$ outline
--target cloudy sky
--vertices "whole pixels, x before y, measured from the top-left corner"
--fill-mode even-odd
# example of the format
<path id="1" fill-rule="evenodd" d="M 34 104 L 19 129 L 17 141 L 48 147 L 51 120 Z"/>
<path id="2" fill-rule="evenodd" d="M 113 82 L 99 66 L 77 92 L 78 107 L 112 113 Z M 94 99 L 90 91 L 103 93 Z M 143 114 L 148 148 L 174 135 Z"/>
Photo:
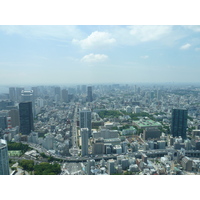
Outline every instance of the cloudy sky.
<path id="1" fill-rule="evenodd" d="M 172 26 L 162 25 L 128 26 L 124 25 L 120 26 L 99 25 L 63 26 L 58 25 L 52 26 L 48 25 L 44 26 L 24 25 L 22 26 L 0 25 L 0 85 L 17 84 L 17 85 L 54 84 L 79 84 L 83 83 L 87 84 L 100 83 L 126 83 L 149 82 L 159 83 L 160 82 L 199 82 L 200 66 L 200 26 Z"/>

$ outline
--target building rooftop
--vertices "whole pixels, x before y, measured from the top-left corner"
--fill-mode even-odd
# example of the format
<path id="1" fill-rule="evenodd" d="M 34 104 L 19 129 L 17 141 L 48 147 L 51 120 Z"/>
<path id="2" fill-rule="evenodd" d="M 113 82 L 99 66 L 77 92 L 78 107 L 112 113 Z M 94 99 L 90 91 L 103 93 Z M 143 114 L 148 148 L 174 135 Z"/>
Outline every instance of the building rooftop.
<path id="1" fill-rule="evenodd" d="M 153 121 L 154 120 L 143 120 L 141 121 L 133 121 L 133 122 L 142 128 L 156 126 L 161 126 L 161 123 Z"/>

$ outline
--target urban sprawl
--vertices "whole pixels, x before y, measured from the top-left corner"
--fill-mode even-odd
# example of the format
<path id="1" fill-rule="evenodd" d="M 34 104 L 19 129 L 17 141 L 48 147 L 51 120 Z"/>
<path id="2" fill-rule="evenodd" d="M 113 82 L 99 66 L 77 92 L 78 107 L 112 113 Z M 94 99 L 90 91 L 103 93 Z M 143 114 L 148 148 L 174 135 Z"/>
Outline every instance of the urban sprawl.
<path id="1" fill-rule="evenodd" d="M 200 174 L 200 87 L 196 85 L 168 83 L 170 84 L 112 84 L 90 85 L 52 86 L 17 87 L 7 87 L 7 93 L 0 93 L 0 175 L 189 175 Z"/>

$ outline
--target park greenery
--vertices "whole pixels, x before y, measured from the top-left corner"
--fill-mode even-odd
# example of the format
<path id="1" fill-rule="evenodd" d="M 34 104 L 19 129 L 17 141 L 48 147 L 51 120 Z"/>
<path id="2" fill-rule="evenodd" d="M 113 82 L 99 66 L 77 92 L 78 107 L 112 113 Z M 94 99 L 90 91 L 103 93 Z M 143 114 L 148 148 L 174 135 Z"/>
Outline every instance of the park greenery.
<path id="1" fill-rule="evenodd" d="M 37 175 L 57 175 L 61 173 L 61 169 L 59 164 L 57 163 L 51 164 L 46 162 L 42 162 L 44 163 L 41 163 L 37 165 L 34 166 L 34 174 Z"/>
<path id="2" fill-rule="evenodd" d="M 99 115 L 102 119 L 105 118 L 119 118 L 117 117 L 122 116 L 122 112 L 121 114 L 120 111 L 114 110 L 103 110 L 105 111 L 101 111 L 98 113 Z"/>
<path id="3" fill-rule="evenodd" d="M 9 152 L 11 150 L 21 150 L 22 154 L 31 149 L 27 144 L 18 143 L 14 142 L 8 142 L 7 146 L 8 144 L 8 148 Z"/>
<path id="4" fill-rule="evenodd" d="M 23 169 L 24 170 L 31 172 L 34 171 L 34 175 L 56 175 L 60 174 L 61 170 L 61 168 L 59 164 L 57 163 L 52 164 L 45 162 L 41 162 L 43 163 L 37 164 L 35 165 L 33 160 L 26 160 L 24 159 L 19 161 L 19 167 L 20 165 Z"/>

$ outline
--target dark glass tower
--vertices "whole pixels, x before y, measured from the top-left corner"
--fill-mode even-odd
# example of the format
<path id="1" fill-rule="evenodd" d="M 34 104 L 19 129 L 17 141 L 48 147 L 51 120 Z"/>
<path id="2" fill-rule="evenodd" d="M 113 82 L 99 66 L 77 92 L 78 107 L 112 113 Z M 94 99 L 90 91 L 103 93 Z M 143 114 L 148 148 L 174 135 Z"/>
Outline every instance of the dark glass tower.
<path id="1" fill-rule="evenodd" d="M 177 137 L 181 136 L 184 139 L 186 139 L 186 133 L 187 123 L 187 119 L 188 111 L 185 109 L 173 109 L 172 112 L 172 119 L 171 128 L 171 132 L 173 136 L 173 137 Z"/>
<path id="2" fill-rule="evenodd" d="M 21 102 L 23 103 L 19 103 L 19 107 L 20 123 L 20 131 L 23 135 L 27 135 L 31 133 L 31 131 L 33 131 L 34 130 L 33 121 L 32 103 L 33 102 Z"/>

